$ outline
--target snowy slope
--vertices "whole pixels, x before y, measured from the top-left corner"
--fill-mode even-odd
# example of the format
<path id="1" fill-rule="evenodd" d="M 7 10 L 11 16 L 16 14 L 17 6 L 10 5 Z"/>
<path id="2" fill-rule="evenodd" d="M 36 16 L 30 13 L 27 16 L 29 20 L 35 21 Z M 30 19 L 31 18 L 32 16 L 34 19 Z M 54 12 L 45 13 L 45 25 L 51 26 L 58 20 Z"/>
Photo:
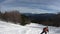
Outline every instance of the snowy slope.
<path id="1" fill-rule="evenodd" d="M 16 24 L 14 24 L 7 22 L 0 21 L 0 34 L 40 34 L 42 30 L 43 26 L 44 28 L 45 26 L 33 23 L 23 26 Z M 49 26 L 49 33 L 47 34 L 60 34 L 60 27 L 53 27 Z"/>

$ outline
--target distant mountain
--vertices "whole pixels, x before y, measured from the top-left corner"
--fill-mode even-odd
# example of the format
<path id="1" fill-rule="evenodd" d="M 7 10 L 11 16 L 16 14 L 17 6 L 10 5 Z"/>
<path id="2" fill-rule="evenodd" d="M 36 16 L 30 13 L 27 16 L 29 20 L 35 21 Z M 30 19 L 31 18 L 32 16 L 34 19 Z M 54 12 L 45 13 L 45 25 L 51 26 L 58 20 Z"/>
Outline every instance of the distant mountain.
<path id="1" fill-rule="evenodd" d="M 24 13 L 24 15 L 26 15 L 28 17 L 32 20 L 47 20 L 47 19 L 52 17 L 56 15 L 57 14 L 50 13 L 40 14 L 36 14 L 28 13 Z"/>
<path id="2" fill-rule="evenodd" d="M 53 26 L 60 26 L 60 22 L 59 24 L 60 20 L 60 14 L 47 13 L 41 14 L 34 14 L 28 13 L 24 13 L 25 16 L 26 14 L 27 18 L 28 16 L 31 21 L 32 22 L 41 24 Z"/>

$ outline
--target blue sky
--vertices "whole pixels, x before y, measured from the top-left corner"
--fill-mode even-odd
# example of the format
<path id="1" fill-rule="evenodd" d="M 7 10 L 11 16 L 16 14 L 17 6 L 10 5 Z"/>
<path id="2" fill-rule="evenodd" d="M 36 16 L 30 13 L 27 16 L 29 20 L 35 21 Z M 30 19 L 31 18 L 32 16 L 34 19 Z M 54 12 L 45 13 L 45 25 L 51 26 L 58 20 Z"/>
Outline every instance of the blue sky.
<path id="1" fill-rule="evenodd" d="M 4 11 L 19 10 L 21 13 L 39 13 L 37 14 L 42 13 L 55 13 L 60 12 L 60 0 L 0 0 L 0 5 L 1 9 L 0 7 L 1 11 L 5 12 Z"/>

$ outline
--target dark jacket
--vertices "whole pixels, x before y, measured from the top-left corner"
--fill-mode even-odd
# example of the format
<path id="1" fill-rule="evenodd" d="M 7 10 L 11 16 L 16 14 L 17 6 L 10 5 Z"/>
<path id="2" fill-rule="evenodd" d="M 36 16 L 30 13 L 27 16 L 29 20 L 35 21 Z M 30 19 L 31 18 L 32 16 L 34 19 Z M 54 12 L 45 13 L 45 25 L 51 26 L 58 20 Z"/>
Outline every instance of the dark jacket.
<path id="1" fill-rule="evenodd" d="M 44 28 L 43 29 L 44 32 L 49 32 L 48 28 L 46 27 Z"/>

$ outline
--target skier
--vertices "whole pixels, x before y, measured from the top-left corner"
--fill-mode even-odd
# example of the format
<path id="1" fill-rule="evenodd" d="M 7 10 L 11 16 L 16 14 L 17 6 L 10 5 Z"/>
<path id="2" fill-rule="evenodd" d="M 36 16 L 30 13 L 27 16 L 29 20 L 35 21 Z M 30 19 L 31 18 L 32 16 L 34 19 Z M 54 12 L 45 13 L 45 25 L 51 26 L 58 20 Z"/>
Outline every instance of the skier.
<path id="1" fill-rule="evenodd" d="M 49 33 L 48 27 L 43 28 L 43 31 L 40 33 L 43 34 L 43 33 L 47 34 L 48 31 Z"/>

